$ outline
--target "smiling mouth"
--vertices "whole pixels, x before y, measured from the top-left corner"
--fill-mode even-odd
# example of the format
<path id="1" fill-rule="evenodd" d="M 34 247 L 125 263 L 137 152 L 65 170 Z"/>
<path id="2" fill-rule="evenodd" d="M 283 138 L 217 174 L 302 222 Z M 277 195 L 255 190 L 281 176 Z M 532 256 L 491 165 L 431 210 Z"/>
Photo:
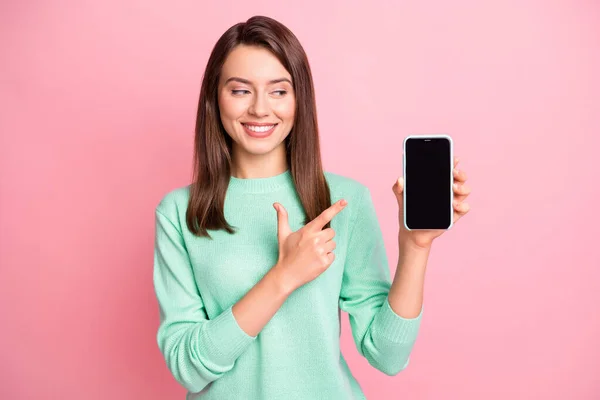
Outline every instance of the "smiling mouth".
<path id="1" fill-rule="evenodd" d="M 252 132 L 261 133 L 267 132 L 274 128 L 278 124 L 260 125 L 248 124 L 242 123 L 243 126 Z"/>

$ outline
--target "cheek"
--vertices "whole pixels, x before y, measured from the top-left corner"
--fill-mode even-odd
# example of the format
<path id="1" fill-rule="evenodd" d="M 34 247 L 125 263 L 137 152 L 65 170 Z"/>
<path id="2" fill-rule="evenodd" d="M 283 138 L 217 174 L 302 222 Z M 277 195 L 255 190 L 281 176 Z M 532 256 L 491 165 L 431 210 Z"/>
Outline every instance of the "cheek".
<path id="1" fill-rule="evenodd" d="M 280 102 L 274 107 L 274 110 L 278 116 L 282 119 L 289 120 L 289 123 L 293 121 L 295 113 L 295 108 L 296 104 L 294 98 L 289 100 Z"/>
<path id="2" fill-rule="evenodd" d="M 234 99 L 230 97 L 225 96 L 219 99 L 219 107 L 220 113 L 222 118 L 227 119 L 237 119 L 243 114 L 246 107 L 243 101 L 240 101 L 240 99 Z"/>

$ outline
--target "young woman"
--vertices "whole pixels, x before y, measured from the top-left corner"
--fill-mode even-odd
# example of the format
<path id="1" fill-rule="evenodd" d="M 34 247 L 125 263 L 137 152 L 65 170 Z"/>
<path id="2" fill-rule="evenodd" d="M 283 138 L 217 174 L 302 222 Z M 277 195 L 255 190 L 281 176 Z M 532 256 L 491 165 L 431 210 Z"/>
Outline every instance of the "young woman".
<path id="1" fill-rule="evenodd" d="M 421 322 L 424 274 L 432 241 L 444 231 L 406 231 L 401 222 L 398 240 L 400 257 L 393 282 L 390 277 L 384 243 L 369 189 L 355 180 L 322 170 L 313 82 L 308 60 L 297 38 L 283 24 L 266 17 L 253 17 L 228 29 L 216 44 L 210 56 L 201 87 L 196 126 L 193 183 L 167 193 L 156 208 L 156 235 L 154 259 L 154 284 L 161 315 L 156 341 L 174 378 L 188 390 L 188 399 L 365 399 L 340 350 L 340 309 L 348 313 L 356 348 L 374 368 L 393 376 L 406 367 Z M 455 172 L 456 189 L 455 221 L 469 210 L 463 200 L 468 193 L 463 172 Z M 392 187 L 401 210 L 403 181 L 401 177 Z"/>

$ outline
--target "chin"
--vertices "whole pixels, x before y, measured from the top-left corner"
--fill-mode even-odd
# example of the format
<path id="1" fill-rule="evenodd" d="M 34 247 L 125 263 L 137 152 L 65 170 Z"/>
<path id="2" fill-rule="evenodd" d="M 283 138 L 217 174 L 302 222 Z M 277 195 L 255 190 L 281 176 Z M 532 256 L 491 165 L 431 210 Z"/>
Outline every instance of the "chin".
<path id="1" fill-rule="evenodd" d="M 244 147 L 244 152 L 257 156 L 264 155 L 268 154 L 274 151 L 277 147 L 268 146 L 253 146 L 249 147 Z"/>
<path id="2" fill-rule="evenodd" d="M 268 154 L 278 149 L 279 147 L 284 146 L 284 141 L 274 145 L 272 142 L 267 141 L 260 143 L 250 143 L 246 142 L 242 145 L 243 144 L 237 144 L 243 152 L 254 155 L 258 156 Z"/>

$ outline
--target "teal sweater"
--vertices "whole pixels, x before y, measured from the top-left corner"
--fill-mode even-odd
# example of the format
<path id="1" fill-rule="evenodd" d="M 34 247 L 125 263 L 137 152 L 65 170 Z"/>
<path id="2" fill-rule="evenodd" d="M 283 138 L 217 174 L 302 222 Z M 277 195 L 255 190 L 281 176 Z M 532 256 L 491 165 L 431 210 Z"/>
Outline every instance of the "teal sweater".
<path id="1" fill-rule="evenodd" d="M 305 215 L 294 187 L 291 172 L 266 178 L 244 179 L 231 177 L 225 200 L 224 210 L 227 221 L 239 230 L 231 235 L 222 230 L 209 230 L 213 239 L 196 237 L 186 227 L 185 218 L 190 186 L 175 188 L 165 195 L 156 209 L 156 232 L 154 258 L 154 286 L 160 313 L 157 343 L 171 373 L 188 391 L 187 399 L 224 400 L 261 400 L 366 399 L 340 351 L 340 309 L 348 313 L 356 349 L 375 368 L 388 375 L 394 375 L 406 367 L 418 332 L 422 314 L 412 319 L 402 318 L 391 309 L 388 298 L 391 280 L 384 242 L 369 189 L 358 181 L 334 173 L 324 172 L 331 191 L 332 203 L 344 197 L 349 203 L 332 221 L 331 226 L 335 231 L 336 258 L 329 268 L 314 280 L 295 290 L 257 336 L 249 336 L 238 325 L 232 313 L 232 306 L 246 294 L 278 260 L 277 218 L 273 203 L 278 201 L 288 210 L 290 228 L 295 231 L 302 226 Z"/>

